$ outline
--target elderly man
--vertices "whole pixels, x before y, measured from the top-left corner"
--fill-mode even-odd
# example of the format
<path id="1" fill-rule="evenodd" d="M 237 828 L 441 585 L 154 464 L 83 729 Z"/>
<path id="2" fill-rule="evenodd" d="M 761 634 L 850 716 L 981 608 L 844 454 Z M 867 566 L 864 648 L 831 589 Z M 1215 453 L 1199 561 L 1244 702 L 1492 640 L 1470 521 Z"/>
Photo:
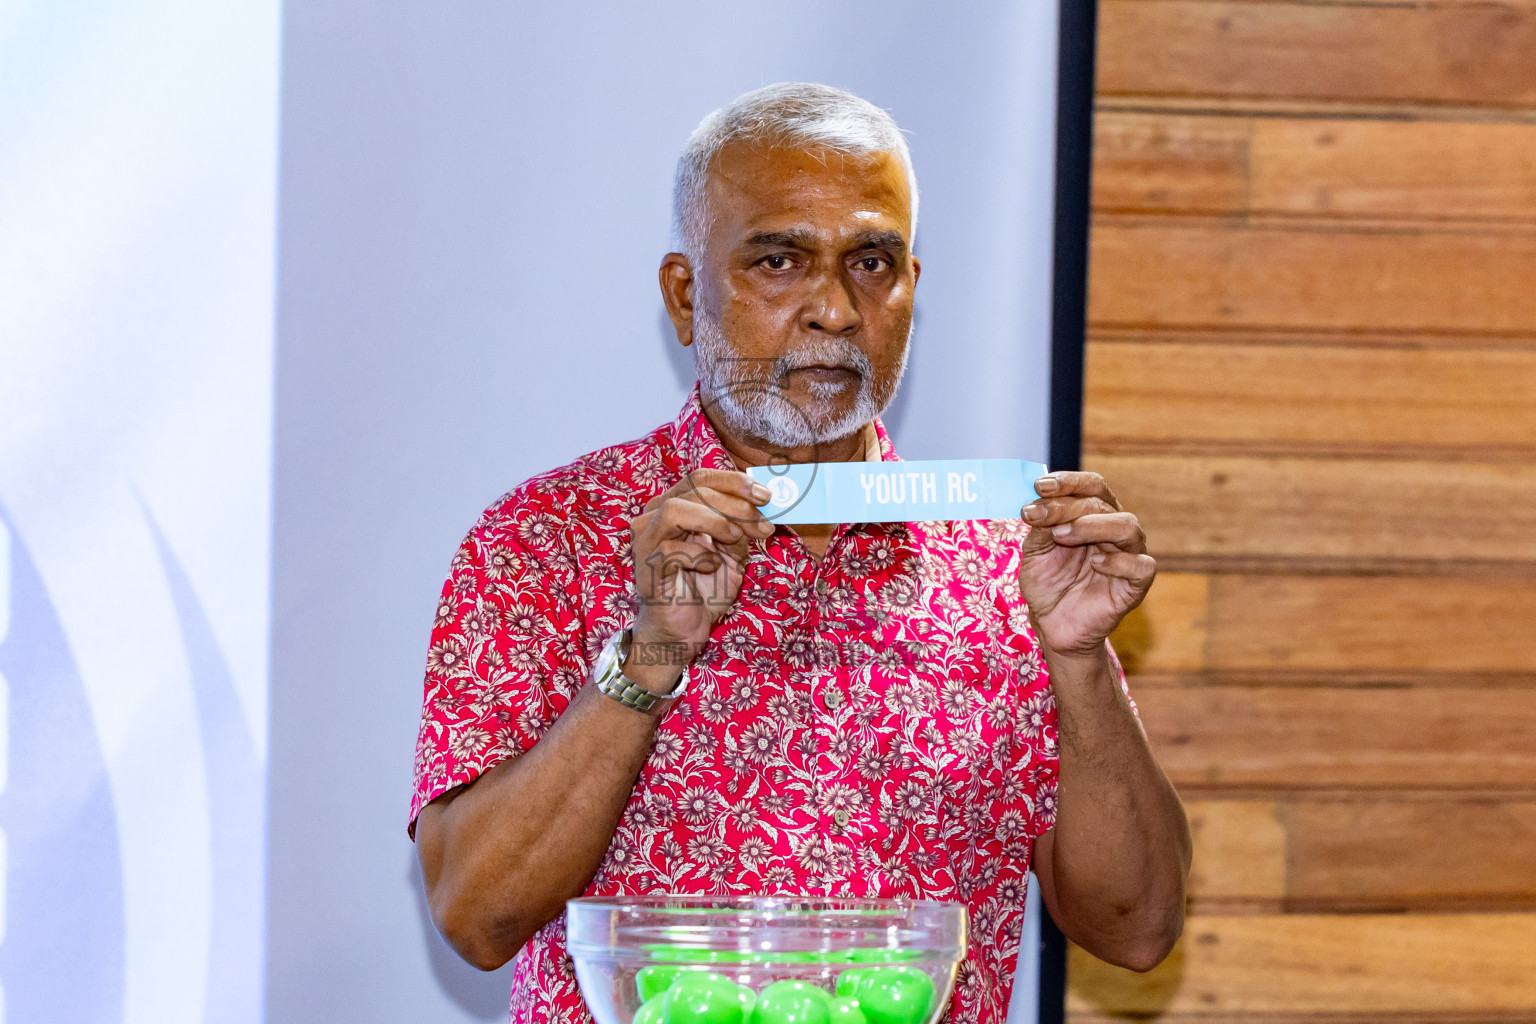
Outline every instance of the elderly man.
<path id="1" fill-rule="evenodd" d="M 742 470 L 775 461 L 896 460 L 878 417 L 893 397 L 906 361 L 919 264 L 911 250 L 918 198 L 906 144 L 888 115 L 859 98 L 824 86 L 791 84 L 751 92 L 703 120 L 680 159 L 673 204 L 681 250 L 663 258 L 659 285 L 680 344 L 694 347 L 700 385 L 672 423 L 523 483 L 483 514 L 452 562 L 430 647 L 412 819 L 432 911 L 441 933 L 470 963 L 492 970 L 521 952 L 513 977 L 513 1021 L 588 1021 L 564 947 L 562 906 L 578 894 L 682 893 L 900 897 L 964 901 L 973 936 L 950 1009 L 954 1021 L 1001 1022 L 1006 1013 L 1031 863 L 1051 914 L 1073 940 L 1106 960 L 1144 971 L 1161 961 L 1180 933 L 1190 843 L 1180 802 L 1149 751 L 1106 636 L 1149 589 L 1155 570 L 1138 524 L 1096 474 L 1061 472 L 1042 478 L 1021 520 L 777 527 L 758 511 L 769 497 Z"/>

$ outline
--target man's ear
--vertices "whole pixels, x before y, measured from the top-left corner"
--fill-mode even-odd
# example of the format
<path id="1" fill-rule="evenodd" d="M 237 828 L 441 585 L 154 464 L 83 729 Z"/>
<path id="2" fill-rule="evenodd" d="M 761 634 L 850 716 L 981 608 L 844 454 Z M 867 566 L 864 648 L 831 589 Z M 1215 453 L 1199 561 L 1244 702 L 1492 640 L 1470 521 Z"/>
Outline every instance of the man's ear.
<path id="1" fill-rule="evenodd" d="M 688 259 L 684 254 L 673 252 L 665 256 L 658 270 L 660 288 L 663 300 L 680 345 L 691 346 L 693 339 L 694 292 L 694 274 Z"/>

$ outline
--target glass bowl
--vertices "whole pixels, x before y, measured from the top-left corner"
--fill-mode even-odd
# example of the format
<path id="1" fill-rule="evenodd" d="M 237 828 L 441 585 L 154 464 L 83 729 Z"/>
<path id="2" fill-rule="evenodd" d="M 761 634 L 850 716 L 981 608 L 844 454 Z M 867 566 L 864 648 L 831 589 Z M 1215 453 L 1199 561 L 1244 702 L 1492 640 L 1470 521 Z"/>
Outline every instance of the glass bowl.
<path id="1" fill-rule="evenodd" d="M 567 904 L 567 940 L 582 995 L 598 1024 L 935 1024 L 949 1001 L 957 966 L 967 951 L 967 918 L 963 904 L 912 900 L 861 900 L 802 897 L 748 897 L 650 896 L 575 899 Z"/>

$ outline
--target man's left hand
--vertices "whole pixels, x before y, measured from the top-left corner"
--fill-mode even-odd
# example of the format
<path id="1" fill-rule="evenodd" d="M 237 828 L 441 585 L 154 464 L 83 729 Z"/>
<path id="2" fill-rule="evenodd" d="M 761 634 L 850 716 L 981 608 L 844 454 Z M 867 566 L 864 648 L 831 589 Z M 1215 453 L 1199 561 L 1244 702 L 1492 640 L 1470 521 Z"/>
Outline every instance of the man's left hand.
<path id="1" fill-rule="evenodd" d="M 1019 582 L 1038 639 L 1045 653 L 1073 656 L 1095 655 L 1120 620 L 1143 600 L 1157 571 L 1154 559 L 1145 553 L 1145 536 L 1135 515 L 1123 510 L 1100 474 L 1085 472 L 1057 472 L 1038 479 L 1035 485 L 1039 498 L 1025 507 L 1022 515 L 1031 528 L 1022 545 Z"/>

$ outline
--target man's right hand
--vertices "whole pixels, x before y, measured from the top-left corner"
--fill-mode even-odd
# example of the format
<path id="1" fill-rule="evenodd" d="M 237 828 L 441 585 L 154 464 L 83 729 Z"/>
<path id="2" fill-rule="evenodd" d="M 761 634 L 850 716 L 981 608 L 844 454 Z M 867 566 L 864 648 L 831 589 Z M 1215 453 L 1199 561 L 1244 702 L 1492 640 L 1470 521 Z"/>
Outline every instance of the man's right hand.
<path id="1" fill-rule="evenodd" d="M 632 553 L 636 591 L 641 604 L 631 634 L 634 645 L 652 645 L 638 659 L 625 651 L 624 675 L 636 684 L 659 694 L 671 691 L 687 662 L 704 646 L 715 622 L 732 606 L 738 594 L 753 540 L 772 536 L 774 527 L 758 509 L 769 500 L 769 491 L 740 472 L 702 468 L 687 475 L 675 486 L 648 502 L 643 513 L 631 522 Z M 671 650 L 683 653 L 681 659 L 667 655 Z"/>
<path id="2" fill-rule="evenodd" d="M 496 763 L 473 782 L 450 790 L 421 809 L 416 836 L 429 901 L 436 927 L 467 960 L 488 971 L 504 964 L 540 929 L 563 913 L 566 901 L 584 891 L 605 856 L 641 769 L 652 751 L 658 718 L 623 706 L 585 686 L 526 754 Z M 740 472 L 701 469 L 651 501 L 630 525 L 634 576 L 641 603 L 632 632 L 634 644 L 675 646 L 645 650 L 697 655 L 715 623 L 735 601 L 752 544 L 774 532 L 757 508 L 769 495 Z M 688 658 L 627 658 L 625 677 L 653 692 L 666 693 L 676 685 Z"/>

